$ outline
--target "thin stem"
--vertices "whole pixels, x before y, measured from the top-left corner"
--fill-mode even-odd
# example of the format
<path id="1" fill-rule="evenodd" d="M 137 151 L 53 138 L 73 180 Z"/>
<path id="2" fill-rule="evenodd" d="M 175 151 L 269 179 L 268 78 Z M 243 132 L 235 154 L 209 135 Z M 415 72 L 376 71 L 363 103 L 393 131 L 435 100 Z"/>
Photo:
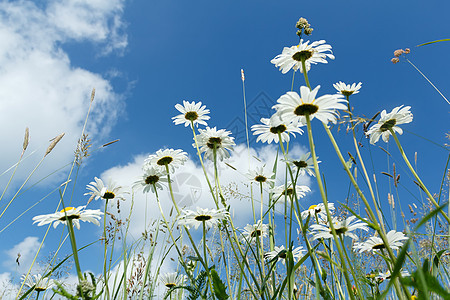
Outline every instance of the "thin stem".
<path id="1" fill-rule="evenodd" d="M 401 145 L 395 132 L 391 129 L 389 129 L 392 135 L 405 162 L 413 175 L 419 184 L 419 185 L 422 189 L 427 195 L 429 199 L 433 204 L 436 208 L 439 208 L 439 204 L 436 202 L 434 198 L 428 190 L 416 172 L 409 161 Z M 447 221 L 448 222 L 450 222 L 450 218 L 448 216 L 445 212 L 441 210 L 440 212 Z"/>
<path id="2" fill-rule="evenodd" d="M 109 199 L 105 199 L 104 220 L 103 236 L 104 240 L 104 271 L 103 269 L 104 272 L 103 277 L 104 275 L 105 287 L 106 291 L 105 292 L 108 300 L 110 299 L 108 282 L 107 269 L 107 245 L 106 228 L 107 208 Z"/>
<path id="3" fill-rule="evenodd" d="M 450 102 L 440 91 L 424 74 L 409 60 L 406 57 L 406 61 L 414 67 L 432 86 L 444 99 L 449 105 L 450 103 Z"/>
<path id="4" fill-rule="evenodd" d="M 324 205 L 330 227 L 340 258 L 344 275 L 346 282 L 349 294 L 351 299 L 354 299 L 354 295 L 352 293 L 352 287 L 348 273 L 344 257 L 343 252 L 339 243 L 339 239 L 336 233 L 334 226 L 333 221 L 330 210 L 329 210 L 327 197 L 325 192 L 320 173 L 312 134 L 312 130 L 309 113 L 305 115 L 307 124 L 308 138 L 310 147 L 311 155 L 313 159 L 314 169 L 316 174 L 316 178 Z M 306 73 L 304 69 L 305 78 L 307 78 Z"/>

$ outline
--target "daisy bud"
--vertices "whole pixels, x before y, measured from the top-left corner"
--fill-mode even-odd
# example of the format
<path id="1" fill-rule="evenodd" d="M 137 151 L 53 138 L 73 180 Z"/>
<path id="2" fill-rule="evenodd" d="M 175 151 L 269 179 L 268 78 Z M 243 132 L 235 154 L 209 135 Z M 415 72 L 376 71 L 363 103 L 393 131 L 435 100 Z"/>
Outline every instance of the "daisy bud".
<path id="1" fill-rule="evenodd" d="M 399 62 L 399 58 L 395 57 L 391 59 L 391 61 L 394 65 L 395 64 Z"/>
<path id="2" fill-rule="evenodd" d="M 304 18 L 302 18 L 304 17 L 300 18 L 296 24 L 296 27 L 299 29 L 305 28 L 305 27 L 309 26 L 309 25 L 308 21 Z"/>
<path id="3" fill-rule="evenodd" d="M 409 48 L 405 48 L 404 52 L 405 54 L 409 54 L 410 53 L 410 49 Z"/>
<path id="4" fill-rule="evenodd" d="M 397 57 L 401 56 L 404 52 L 404 50 L 403 49 L 399 49 L 394 51 L 394 56 Z"/>
<path id="5" fill-rule="evenodd" d="M 304 29 L 304 33 L 307 35 L 311 35 L 311 34 L 313 30 L 313 28 L 309 27 Z"/>

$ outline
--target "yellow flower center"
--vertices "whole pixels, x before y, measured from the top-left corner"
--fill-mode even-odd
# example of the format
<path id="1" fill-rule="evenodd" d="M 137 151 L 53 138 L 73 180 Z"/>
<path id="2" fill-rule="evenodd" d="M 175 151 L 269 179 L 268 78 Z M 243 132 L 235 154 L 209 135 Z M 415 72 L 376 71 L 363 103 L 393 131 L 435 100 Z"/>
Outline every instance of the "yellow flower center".
<path id="1" fill-rule="evenodd" d="M 73 207 L 67 207 L 59 212 L 64 213 L 73 209 L 76 209 Z"/>
<path id="2" fill-rule="evenodd" d="M 311 205 L 308 209 L 308 210 L 312 210 L 316 208 L 318 206 L 316 205 Z"/>

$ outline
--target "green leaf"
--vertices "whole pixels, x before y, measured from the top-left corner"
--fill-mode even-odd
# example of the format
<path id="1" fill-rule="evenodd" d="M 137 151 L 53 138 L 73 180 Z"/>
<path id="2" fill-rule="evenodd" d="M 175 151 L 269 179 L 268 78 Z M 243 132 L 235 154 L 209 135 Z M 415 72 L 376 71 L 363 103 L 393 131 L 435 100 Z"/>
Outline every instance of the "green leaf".
<path id="1" fill-rule="evenodd" d="M 213 288 L 215 296 L 220 300 L 225 300 L 229 298 L 229 297 L 226 292 L 226 287 L 220 278 L 216 270 L 214 269 L 213 268 L 210 272 L 212 278 L 213 284 Z"/>
<path id="2" fill-rule="evenodd" d="M 427 42 L 416 46 L 418 47 L 431 44 L 439 42 L 448 41 L 450 41 L 450 39 L 439 39 L 441 40 L 437 40 L 429 42 Z"/>

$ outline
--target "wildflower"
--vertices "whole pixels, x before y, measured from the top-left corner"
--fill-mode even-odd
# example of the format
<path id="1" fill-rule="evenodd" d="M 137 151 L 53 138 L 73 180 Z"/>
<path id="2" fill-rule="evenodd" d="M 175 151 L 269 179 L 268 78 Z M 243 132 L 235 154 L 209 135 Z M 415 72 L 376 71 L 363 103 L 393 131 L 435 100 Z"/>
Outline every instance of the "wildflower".
<path id="1" fill-rule="evenodd" d="M 251 128 L 254 135 L 258 135 L 257 141 L 267 142 L 269 144 L 271 144 L 273 140 L 275 143 L 279 143 L 279 138 L 281 135 L 282 142 L 286 142 L 290 140 L 289 133 L 295 136 L 295 133 L 302 134 L 303 130 L 292 124 L 281 120 L 280 115 L 276 113 L 269 119 L 265 118 L 261 118 L 260 121 L 262 124 L 253 125 Z"/>
<path id="2" fill-rule="evenodd" d="M 283 185 L 276 187 L 275 186 L 272 190 L 273 196 L 272 196 L 274 200 L 278 203 L 282 203 L 285 201 L 285 197 L 289 199 L 290 197 L 294 197 L 294 191 L 296 196 L 297 199 L 302 198 L 306 195 L 306 192 L 310 192 L 311 191 L 309 187 L 307 186 L 302 186 L 296 185 L 294 190 L 294 188 L 292 184 L 292 182 L 290 182 L 287 186 Z"/>
<path id="3" fill-rule="evenodd" d="M 58 212 L 52 214 L 40 215 L 33 217 L 33 224 L 38 222 L 37 226 L 42 226 L 54 222 L 52 227 L 56 228 L 59 223 L 67 224 L 66 217 L 67 215 L 67 219 L 71 220 L 77 229 L 80 229 L 80 225 L 79 221 L 95 223 L 93 224 L 100 225 L 99 221 L 103 213 L 99 210 L 85 209 L 85 206 L 80 206 L 76 208 L 72 207 L 68 207 Z"/>
<path id="4" fill-rule="evenodd" d="M 30 288 L 34 287 L 34 291 L 40 292 L 53 288 L 55 285 L 54 280 L 50 280 L 50 278 L 49 277 L 45 277 L 43 278 L 41 274 L 37 274 L 35 275 L 31 275 L 27 277 L 25 276 L 27 275 L 22 275 L 21 278 L 25 285 Z"/>
<path id="5" fill-rule="evenodd" d="M 391 61 L 394 65 L 395 64 L 399 62 L 399 58 L 395 57 L 391 59 Z"/>
<path id="6" fill-rule="evenodd" d="M 380 280 L 381 282 L 383 281 L 391 278 L 391 273 L 389 270 L 385 273 L 381 272 L 376 276 L 376 279 Z M 410 276 L 410 273 L 408 271 L 402 270 L 401 269 L 400 274 L 403 277 Z"/>
<path id="7" fill-rule="evenodd" d="M 278 254 L 278 258 L 277 261 L 282 258 L 282 263 L 285 264 L 285 260 L 287 256 L 286 254 L 286 250 L 284 246 L 279 247 L 275 246 L 273 251 L 267 252 L 263 257 L 270 261 L 273 260 Z M 305 251 L 302 247 L 297 247 L 292 250 L 292 252 L 293 258 L 295 263 L 299 261 L 302 256 L 304 255 Z"/>
<path id="8" fill-rule="evenodd" d="M 91 195 L 89 202 L 93 199 L 97 200 L 100 198 L 107 200 L 118 199 L 125 200 L 123 193 L 123 187 L 119 186 L 116 186 L 116 184 L 110 181 L 106 187 L 102 180 L 94 176 L 95 181 L 91 182 L 86 188 L 91 191 L 84 194 L 85 195 Z"/>
<path id="9" fill-rule="evenodd" d="M 331 47 L 330 45 L 325 44 L 325 40 L 316 41 L 309 44 L 309 41 L 305 42 L 305 44 L 301 38 L 299 45 L 290 47 L 284 47 L 281 54 L 278 55 L 270 61 L 277 67 L 279 67 L 283 74 L 287 73 L 290 69 L 294 69 L 294 71 L 300 70 L 303 74 L 302 59 L 305 61 L 306 71 L 310 71 L 311 64 L 323 63 L 327 63 L 326 58 L 334 59 L 335 58 L 332 54 Z M 331 53 L 324 53 L 329 52 Z"/>
<path id="10" fill-rule="evenodd" d="M 185 161 L 187 161 L 187 156 L 186 152 L 185 152 L 180 149 L 175 150 L 173 149 L 167 149 L 161 150 L 161 149 L 156 152 L 156 154 L 150 155 L 148 157 L 145 161 L 144 168 L 149 168 L 154 167 L 160 170 L 165 171 L 167 166 L 170 172 L 174 172 L 176 168 L 177 168 L 184 164 Z"/>
<path id="11" fill-rule="evenodd" d="M 358 236 L 351 232 L 357 229 L 368 231 L 367 225 L 359 220 L 358 221 L 354 215 L 340 221 L 334 217 L 332 221 L 337 235 L 347 236 L 355 240 L 358 240 Z M 323 224 L 314 224 L 310 226 L 314 239 L 319 239 L 321 238 L 328 239 L 333 237 L 332 233 L 331 228 L 327 223 L 327 225 Z"/>
<path id="12" fill-rule="evenodd" d="M 346 109 L 347 107 L 344 103 L 348 102 L 342 97 L 344 96 L 339 94 L 329 95 L 324 95 L 318 98 L 316 98 L 320 85 L 311 91 L 307 86 L 300 86 L 300 95 L 295 92 L 288 92 L 282 96 L 277 100 L 278 104 L 273 107 L 280 113 L 282 119 L 287 122 L 291 122 L 296 124 L 300 123 L 301 125 L 306 124 L 306 115 L 310 115 L 310 120 L 317 118 L 324 123 L 328 123 L 330 121 L 336 124 L 337 117 L 336 119 L 337 114 L 336 109 Z"/>
<path id="13" fill-rule="evenodd" d="M 205 105 L 202 106 L 202 102 L 195 103 L 194 101 L 191 103 L 183 100 L 183 105 L 179 104 L 176 104 L 175 107 L 181 114 L 176 116 L 172 118 L 175 125 L 184 124 L 186 128 L 188 126 L 192 123 L 196 125 L 201 124 L 207 126 L 206 120 L 210 120 L 210 117 L 206 115 L 210 113 L 209 109 L 205 109 Z"/>
<path id="14" fill-rule="evenodd" d="M 189 228 L 193 227 L 197 230 L 200 225 L 205 224 L 205 228 L 208 229 L 213 227 L 217 225 L 219 221 L 227 219 L 229 215 L 228 211 L 224 208 L 220 209 L 203 209 L 197 207 L 197 211 L 187 210 L 183 210 L 178 218 L 178 224 L 183 225 Z"/>
<path id="15" fill-rule="evenodd" d="M 397 125 L 409 123 L 413 120 L 413 116 L 410 110 L 410 106 L 403 107 L 403 105 L 393 109 L 390 113 L 387 113 L 386 110 L 383 110 L 380 115 L 380 119 L 377 124 L 373 125 L 366 133 L 368 137 L 370 134 L 370 144 L 375 144 L 379 139 L 381 135 L 383 141 L 388 142 L 389 138 L 391 134 L 391 130 L 401 135 L 404 131 L 399 127 Z"/>
<path id="16" fill-rule="evenodd" d="M 301 17 L 296 24 L 296 28 L 301 29 L 306 28 L 304 27 L 309 27 L 310 25 L 306 18 Z"/>
<path id="17" fill-rule="evenodd" d="M 343 82 L 339 81 L 338 83 L 333 84 L 333 85 L 338 92 L 338 93 L 343 95 L 346 96 L 350 96 L 350 95 L 359 93 L 359 89 L 360 89 L 362 84 L 360 81 L 358 84 L 354 83 L 350 85 L 349 83 L 348 85 Z"/>
<path id="18" fill-rule="evenodd" d="M 231 157 L 228 151 L 232 151 L 235 144 L 234 142 L 234 138 L 229 136 L 232 133 L 223 129 L 217 131 L 216 127 L 213 128 L 207 127 L 203 130 L 199 129 L 200 134 L 198 137 L 199 148 L 201 153 L 205 152 L 205 157 L 213 161 L 214 159 L 214 148 L 215 150 L 217 159 L 221 161 L 224 159 Z M 192 145 L 195 147 L 195 144 Z"/>
<path id="19" fill-rule="evenodd" d="M 270 184 L 268 185 L 274 184 L 275 180 L 270 178 L 274 177 L 274 174 L 272 173 L 266 173 L 263 168 L 264 167 L 258 167 L 254 170 L 250 170 L 247 174 L 247 175 L 250 180 L 264 185 L 265 184 Z"/>
<path id="20" fill-rule="evenodd" d="M 316 205 L 311 205 L 308 209 L 302 212 L 301 215 L 302 219 L 306 219 L 309 215 L 312 219 L 313 218 L 317 215 L 319 219 L 323 219 L 326 220 L 327 218 L 325 206 L 323 203 L 320 203 Z M 334 203 L 328 203 L 328 207 L 331 214 L 335 210 Z"/>
<path id="21" fill-rule="evenodd" d="M 402 49 L 399 49 L 394 51 L 394 55 L 395 57 L 399 57 L 404 53 L 406 52 Z"/>
<path id="22" fill-rule="evenodd" d="M 144 187 L 143 188 L 143 193 L 147 193 L 151 190 L 154 194 L 156 192 L 156 188 L 162 190 L 163 188 L 162 182 L 168 182 L 168 179 L 164 177 L 166 173 L 156 168 L 152 167 L 148 168 L 144 168 L 144 173 L 142 176 L 142 178 L 134 183 L 133 187 L 140 188 Z"/>
<path id="23" fill-rule="evenodd" d="M 261 220 L 258 220 L 256 224 L 252 225 L 249 224 L 244 227 L 244 230 L 242 234 L 244 239 L 249 242 L 253 242 L 259 239 L 259 238 L 263 238 L 267 236 L 268 232 L 268 225 L 264 224 L 263 224 Z"/>
<path id="24" fill-rule="evenodd" d="M 293 166 L 293 171 L 295 175 L 297 172 L 299 176 L 305 176 L 303 175 L 307 174 L 310 176 L 315 176 L 314 169 L 313 159 L 314 158 L 310 157 L 310 152 L 308 152 L 304 154 L 298 159 L 294 159 L 288 158 L 284 160 L 284 161 L 292 166 Z M 318 161 L 319 164 L 322 161 Z"/>
<path id="25" fill-rule="evenodd" d="M 161 283 L 169 289 L 173 287 L 179 286 L 183 285 L 183 284 L 186 280 L 187 279 L 185 275 L 179 275 L 175 272 L 171 272 L 173 273 L 167 273 L 160 276 L 160 279 Z"/>
<path id="26" fill-rule="evenodd" d="M 374 251 L 387 248 L 386 246 L 381 238 L 377 236 L 373 236 L 364 242 L 356 243 L 353 247 L 354 250 L 359 250 L 360 254 L 365 251 Z M 386 235 L 388 246 L 392 249 L 397 250 L 403 245 L 403 241 L 409 239 L 401 232 L 396 232 L 395 230 L 391 230 Z"/>

